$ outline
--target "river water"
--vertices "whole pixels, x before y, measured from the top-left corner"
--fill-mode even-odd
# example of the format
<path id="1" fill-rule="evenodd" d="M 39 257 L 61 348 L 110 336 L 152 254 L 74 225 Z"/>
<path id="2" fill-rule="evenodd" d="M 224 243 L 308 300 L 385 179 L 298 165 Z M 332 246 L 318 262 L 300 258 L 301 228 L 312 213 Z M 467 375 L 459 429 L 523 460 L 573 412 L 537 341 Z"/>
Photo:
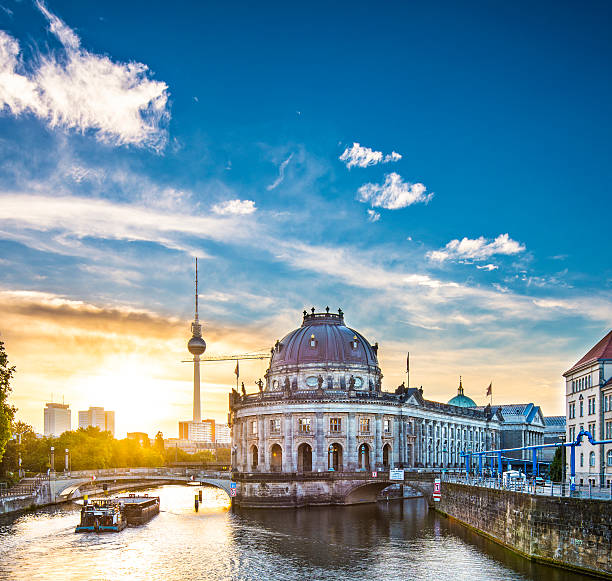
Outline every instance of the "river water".
<path id="1" fill-rule="evenodd" d="M 203 487 L 203 502 L 198 513 L 194 511 L 194 494 L 199 489 L 187 486 L 165 486 L 148 490 L 149 495 L 161 496 L 161 513 L 145 525 L 113 534 L 73 533 L 79 518 L 80 507 L 74 504 L 42 509 L 35 512 L 0 519 L 0 578 L 14 580 L 60 579 L 65 580 L 103 579 L 164 580 L 190 579 L 276 581 L 290 580 L 415 581 L 543 580 L 572 581 L 584 578 L 558 569 L 531 563 L 470 531 L 428 510 L 423 499 L 399 500 L 369 505 L 275 510 L 230 511 L 228 497 L 219 489 Z"/>

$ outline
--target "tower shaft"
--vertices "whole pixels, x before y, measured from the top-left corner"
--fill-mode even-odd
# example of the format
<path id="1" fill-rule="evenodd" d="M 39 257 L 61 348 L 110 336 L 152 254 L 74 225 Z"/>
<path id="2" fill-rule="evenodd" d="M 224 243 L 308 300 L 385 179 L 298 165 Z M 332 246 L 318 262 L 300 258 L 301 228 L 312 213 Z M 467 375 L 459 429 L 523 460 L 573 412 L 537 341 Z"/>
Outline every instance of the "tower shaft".
<path id="1" fill-rule="evenodd" d="M 193 422 L 201 422 L 201 408 L 200 385 L 200 359 L 199 355 L 194 355 L 194 385 L 193 408 Z"/>

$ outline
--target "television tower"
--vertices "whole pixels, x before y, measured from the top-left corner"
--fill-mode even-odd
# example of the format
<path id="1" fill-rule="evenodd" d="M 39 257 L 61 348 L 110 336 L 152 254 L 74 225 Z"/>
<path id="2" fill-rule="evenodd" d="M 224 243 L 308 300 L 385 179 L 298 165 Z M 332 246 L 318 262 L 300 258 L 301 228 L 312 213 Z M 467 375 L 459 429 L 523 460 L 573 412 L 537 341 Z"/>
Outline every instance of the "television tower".
<path id="1" fill-rule="evenodd" d="M 193 422 L 201 422 L 201 408 L 200 385 L 200 356 L 206 351 L 206 343 L 202 337 L 201 330 L 201 326 L 198 315 L 198 277 L 197 258 L 195 258 L 195 318 L 191 325 L 192 336 L 188 343 L 188 350 L 194 356 L 193 360 L 194 364 L 194 388 L 193 411 Z"/>

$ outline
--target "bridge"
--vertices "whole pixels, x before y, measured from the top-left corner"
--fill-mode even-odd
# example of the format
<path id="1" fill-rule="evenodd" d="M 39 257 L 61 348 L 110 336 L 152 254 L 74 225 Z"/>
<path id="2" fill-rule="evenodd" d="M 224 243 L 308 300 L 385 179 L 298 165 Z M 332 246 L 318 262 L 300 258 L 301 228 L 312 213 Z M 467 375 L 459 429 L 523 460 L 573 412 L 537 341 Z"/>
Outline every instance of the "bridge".
<path id="1" fill-rule="evenodd" d="M 235 503 L 239 506 L 247 508 L 298 507 L 317 505 L 345 505 L 375 502 L 384 489 L 395 484 L 407 486 L 418 492 L 433 506 L 433 486 L 435 478 L 440 476 L 439 471 L 412 470 L 404 469 L 402 479 L 392 479 L 390 471 L 337 471 L 290 473 L 272 472 L 234 472 L 232 476 L 237 484 Z"/>
<path id="2" fill-rule="evenodd" d="M 231 496 L 230 477 L 230 472 L 216 472 L 193 469 L 159 468 L 137 468 L 133 469 L 113 469 L 71 472 L 63 474 L 57 473 L 49 478 L 50 496 L 57 501 L 79 498 L 86 494 L 95 494 L 104 490 L 113 491 L 131 489 L 175 483 L 199 485 L 206 484 L 219 488 Z"/>

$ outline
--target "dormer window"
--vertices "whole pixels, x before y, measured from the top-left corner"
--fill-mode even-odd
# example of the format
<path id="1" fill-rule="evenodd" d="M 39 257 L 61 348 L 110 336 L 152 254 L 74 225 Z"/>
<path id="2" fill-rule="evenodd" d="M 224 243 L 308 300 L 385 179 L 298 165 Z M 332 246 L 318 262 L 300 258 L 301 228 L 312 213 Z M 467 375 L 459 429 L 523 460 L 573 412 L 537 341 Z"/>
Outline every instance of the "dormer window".
<path id="1" fill-rule="evenodd" d="M 353 338 L 353 339 L 351 342 L 351 346 L 353 350 L 356 350 L 358 347 L 358 343 L 356 334 Z"/>
<path id="2" fill-rule="evenodd" d="M 317 341 L 314 334 L 312 334 L 310 338 L 310 347 L 312 348 L 316 348 L 317 344 Z"/>

